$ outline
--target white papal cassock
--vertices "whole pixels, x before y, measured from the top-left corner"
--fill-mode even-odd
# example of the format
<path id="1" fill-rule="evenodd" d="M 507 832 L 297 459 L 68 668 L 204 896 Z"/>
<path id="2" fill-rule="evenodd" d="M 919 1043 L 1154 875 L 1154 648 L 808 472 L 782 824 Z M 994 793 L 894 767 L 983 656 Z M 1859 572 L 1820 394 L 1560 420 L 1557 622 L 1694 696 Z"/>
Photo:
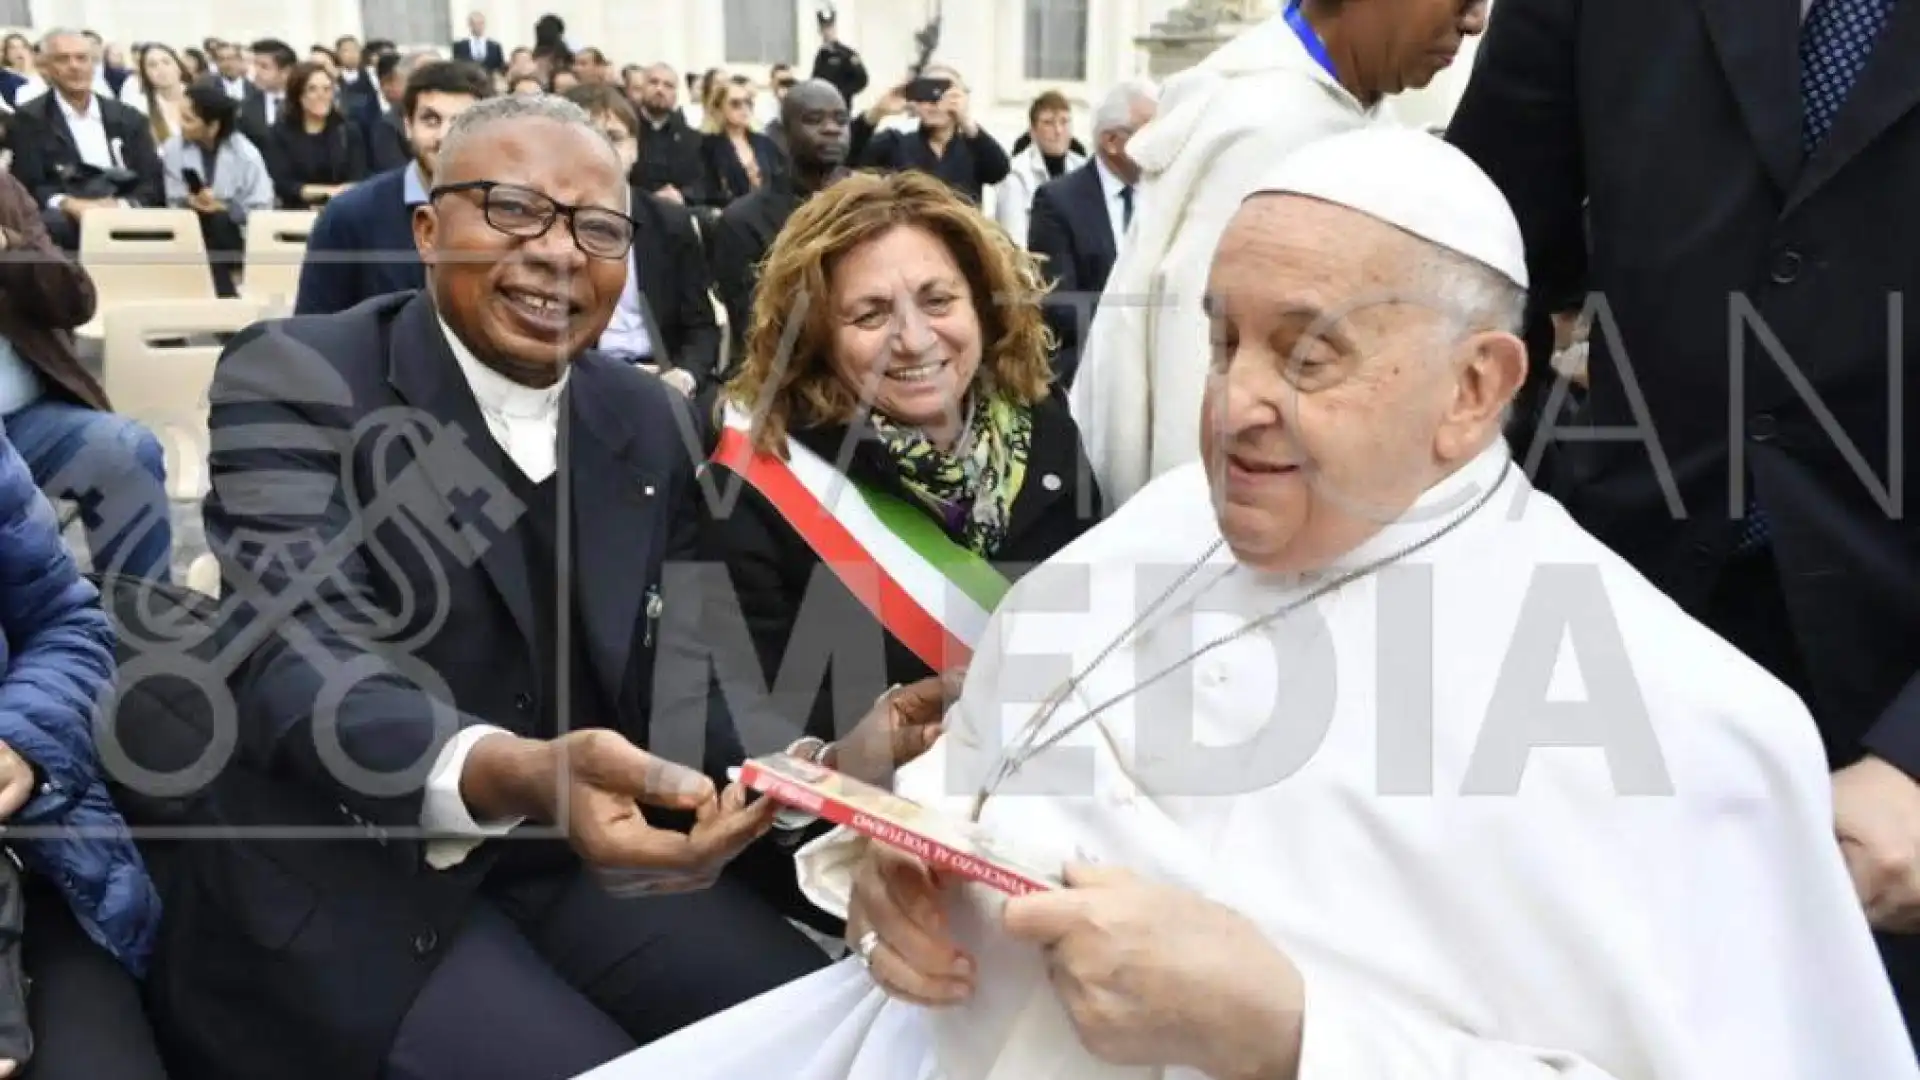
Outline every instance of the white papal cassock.
<path id="1" fill-rule="evenodd" d="M 999 794 L 986 803 L 985 826 L 1036 851 L 1121 865 L 1198 891 L 1251 917 L 1302 970 L 1307 991 L 1301 1080 L 1891 1080 L 1916 1076 L 1914 1057 L 1832 836 L 1828 773 L 1811 718 L 1794 694 L 1682 612 L 1527 483 L 1501 446 L 1482 454 L 1341 564 L 1359 567 L 1433 533 L 1477 491 L 1495 495 L 1451 532 L 1385 571 L 1356 579 L 1105 713 L 1067 739 L 1028 794 Z M 643 1049 L 591 1075 L 597 1080 L 780 1078 L 878 1080 L 1191 1080 L 1193 1073 L 1105 1067 L 1082 1051 L 1032 949 L 996 932 L 997 895 L 971 887 L 952 912 L 957 933 L 980 963 L 973 1002 L 938 1012 L 886 1000 L 851 959 Z M 1021 727 L 1045 693 L 1089 661 L 1219 536 L 1204 474 L 1196 464 L 1169 473 L 1012 592 L 974 663 L 944 738 L 898 778 L 901 792 L 965 815 L 997 745 Z M 1177 613 L 1094 669 L 1059 724 L 1333 577 L 1283 581 L 1240 570 L 1223 549 L 1177 593 Z M 802 879 L 818 902 L 843 911 L 854 842 L 834 833 L 802 854 Z M 1521 759 L 1514 742 L 1543 744 Z"/>

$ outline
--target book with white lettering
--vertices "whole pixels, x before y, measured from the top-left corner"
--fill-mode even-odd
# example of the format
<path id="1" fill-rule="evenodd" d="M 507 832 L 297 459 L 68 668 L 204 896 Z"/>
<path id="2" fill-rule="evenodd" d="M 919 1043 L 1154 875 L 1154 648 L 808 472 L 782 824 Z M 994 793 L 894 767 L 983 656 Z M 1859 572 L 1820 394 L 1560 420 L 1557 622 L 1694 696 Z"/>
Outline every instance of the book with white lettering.
<path id="1" fill-rule="evenodd" d="M 932 867 L 1015 896 L 1060 888 L 1059 879 L 1012 858 L 980 826 L 942 813 L 832 769 L 778 753 L 748 760 L 739 771 L 740 782 L 783 804 L 850 829 L 918 857 Z"/>

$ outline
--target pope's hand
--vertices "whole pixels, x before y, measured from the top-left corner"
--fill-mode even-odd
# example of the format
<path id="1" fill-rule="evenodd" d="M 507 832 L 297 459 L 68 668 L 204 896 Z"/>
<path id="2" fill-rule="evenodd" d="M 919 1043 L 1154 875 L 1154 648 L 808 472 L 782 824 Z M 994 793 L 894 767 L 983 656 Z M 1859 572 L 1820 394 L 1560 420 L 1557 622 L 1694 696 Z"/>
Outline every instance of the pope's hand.
<path id="1" fill-rule="evenodd" d="M 1871 924 L 1881 931 L 1904 933 L 1920 930 L 1920 784 L 1900 769 L 1879 758 L 1871 756 L 1834 774 L 1833 789 L 1836 834 L 1856 889 Z"/>
<path id="2" fill-rule="evenodd" d="M 1218 1080 L 1242 1077 L 1292 1076 L 1297 1063 L 1305 990 L 1298 970 L 1257 927 L 1238 913 L 1194 893 L 1148 881 L 1121 869 L 1069 865 L 1066 888 L 1013 899 L 1006 904 L 1002 920 L 1009 934 L 1044 947 L 1052 981 L 1087 1050 L 1107 1063 L 1127 1066 L 1190 1067 Z"/>
<path id="3" fill-rule="evenodd" d="M 923 755 L 940 736 L 945 711 L 961 692 L 964 672 L 958 670 L 888 690 L 847 737 L 836 743 L 833 764 L 837 769 L 873 784 L 889 787 L 894 771 Z"/>
<path id="4" fill-rule="evenodd" d="M 974 963 L 949 937 L 946 910 L 948 882 L 921 861 L 894 848 L 871 842 L 855 875 L 847 920 L 846 939 L 857 955 L 863 955 L 876 984 L 893 996 L 923 1006 L 944 1006 L 963 1002 L 973 994 Z"/>

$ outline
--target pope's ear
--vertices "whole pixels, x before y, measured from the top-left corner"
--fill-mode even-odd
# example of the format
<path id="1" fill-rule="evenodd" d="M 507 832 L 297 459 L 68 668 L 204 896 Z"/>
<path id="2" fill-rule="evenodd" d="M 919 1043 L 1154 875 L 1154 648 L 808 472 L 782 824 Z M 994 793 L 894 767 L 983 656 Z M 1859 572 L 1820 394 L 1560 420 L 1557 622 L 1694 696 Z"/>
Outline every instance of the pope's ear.
<path id="1" fill-rule="evenodd" d="M 1453 406 L 1441 437 L 1454 445 L 1439 448 L 1447 457 L 1465 456 L 1487 441 L 1490 431 L 1495 434 L 1503 427 L 1506 412 L 1523 385 L 1528 367 L 1527 349 L 1521 338 L 1504 331 L 1480 331 L 1463 342 Z"/>

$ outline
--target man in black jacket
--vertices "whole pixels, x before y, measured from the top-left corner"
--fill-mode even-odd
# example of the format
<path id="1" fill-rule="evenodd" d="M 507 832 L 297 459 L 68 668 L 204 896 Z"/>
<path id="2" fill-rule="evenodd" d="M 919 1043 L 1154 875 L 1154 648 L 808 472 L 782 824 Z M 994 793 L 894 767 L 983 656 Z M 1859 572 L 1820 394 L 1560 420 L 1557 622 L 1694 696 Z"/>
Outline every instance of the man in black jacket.
<path id="1" fill-rule="evenodd" d="M 744 354 L 745 336 L 749 325 L 760 264 L 787 219 L 803 201 L 845 173 L 850 134 L 848 104 L 833 84 L 817 79 L 794 86 L 783 99 L 780 120 L 788 135 L 791 169 L 776 182 L 731 203 L 712 226 L 713 270 L 719 296 L 727 311 L 734 363 Z"/>
<path id="2" fill-rule="evenodd" d="M 689 211 L 634 186 L 631 193 L 631 214 L 640 226 L 629 260 L 628 281 L 597 344 L 602 352 L 627 362 L 642 364 L 685 393 L 692 394 L 712 386 L 719 361 L 720 337 L 711 299 L 712 280 L 705 251 Z M 636 148 L 638 120 L 624 96 L 611 85 L 584 83 L 561 95 L 582 107 L 609 138 L 630 170 Z"/>
<path id="3" fill-rule="evenodd" d="M 414 216 L 419 251 L 433 267 L 427 292 L 378 297 L 343 313 L 257 326 L 228 346 L 212 391 L 208 532 L 234 609 L 220 631 L 239 665 L 230 678 L 241 750 L 199 809 L 223 839 L 186 845 L 150 990 L 180 1070 L 195 1077 L 355 1080 L 560 1079 L 816 969 L 826 958 L 756 891 L 722 869 L 772 824 L 771 807 L 711 781 L 748 749 L 707 692 L 695 640 L 675 618 L 697 618 L 698 600 L 670 589 L 669 567 L 693 558 L 700 438 L 689 403 L 658 380 L 591 350 L 619 295 L 633 229 L 619 160 L 577 106 L 552 98 L 506 97 L 473 106 L 450 129 L 427 205 Z"/>
<path id="4" fill-rule="evenodd" d="M 1025 242 L 1030 251 L 1045 260 L 1044 273 L 1053 286 L 1046 305 L 1047 320 L 1057 342 L 1054 366 L 1056 382 L 1069 387 L 1077 370 L 1081 340 L 1093 316 L 1130 224 L 1135 188 L 1141 171 L 1125 151 L 1132 134 L 1152 120 L 1157 111 L 1157 94 L 1149 83 L 1129 82 L 1116 86 L 1102 103 L 1095 116 L 1096 155 L 1078 169 L 1041 186 L 1034 195 Z"/>
<path id="5" fill-rule="evenodd" d="M 1920 1024 L 1920 814 L 1920 544 L 1911 515 L 1920 491 L 1901 463 L 1920 453 L 1914 422 L 1920 402 L 1909 359 L 1920 346 L 1920 322 L 1901 318 L 1902 299 L 1920 291 L 1920 218 L 1909 212 L 1920 183 L 1920 5 L 1863 0 L 1500 0 L 1448 138 L 1474 157 L 1505 191 L 1524 230 L 1536 303 L 1531 420 L 1561 415 L 1548 355 L 1547 305 L 1591 288 L 1595 315 L 1588 360 L 1589 400 L 1577 429 L 1519 430 L 1515 450 L 1525 461 L 1549 445 L 1552 487 L 1581 522 L 1687 608 L 1807 698 L 1833 765 L 1836 831 L 1914 1031 Z"/>
<path id="6" fill-rule="evenodd" d="M 681 206 L 695 205 L 699 200 L 704 183 L 704 167 L 701 156 L 702 135 L 691 128 L 676 105 L 678 88 L 676 72 L 667 64 L 657 63 L 628 74 L 626 88 L 630 103 L 634 103 L 642 123 L 638 154 L 631 176 L 634 186 Z"/>
<path id="7" fill-rule="evenodd" d="M 13 174 L 31 192 L 52 238 L 64 251 L 78 250 L 81 220 L 93 208 L 116 205 L 161 206 L 165 204 L 163 169 L 146 119 L 130 107 L 95 94 L 91 43 L 80 32 L 56 30 L 43 39 L 42 56 L 51 88 L 16 111 L 9 130 Z"/>

